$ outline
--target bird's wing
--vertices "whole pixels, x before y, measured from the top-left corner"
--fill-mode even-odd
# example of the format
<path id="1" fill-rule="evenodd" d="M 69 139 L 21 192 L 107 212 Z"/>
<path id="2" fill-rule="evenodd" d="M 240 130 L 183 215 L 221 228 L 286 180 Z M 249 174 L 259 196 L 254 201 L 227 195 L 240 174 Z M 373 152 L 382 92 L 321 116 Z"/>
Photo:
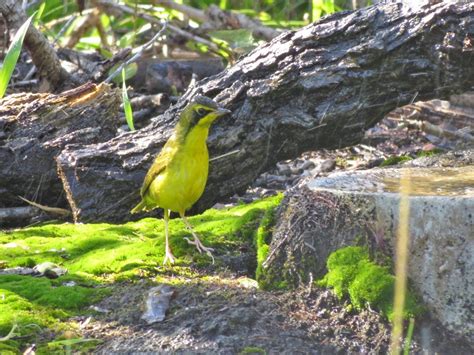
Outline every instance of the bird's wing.
<path id="1" fill-rule="evenodd" d="M 141 196 L 144 197 L 154 179 L 165 170 L 170 160 L 172 155 L 169 148 L 168 150 L 166 145 L 165 145 L 159 155 L 155 159 L 152 165 L 148 171 L 146 175 L 142 186 L 140 192 Z"/>
<path id="2" fill-rule="evenodd" d="M 165 158 L 160 155 L 155 159 L 155 160 L 150 168 L 147 173 L 140 191 L 141 196 L 144 197 L 148 190 L 151 184 L 156 177 L 166 169 L 167 161 L 167 159 L 162 159 Z"/>

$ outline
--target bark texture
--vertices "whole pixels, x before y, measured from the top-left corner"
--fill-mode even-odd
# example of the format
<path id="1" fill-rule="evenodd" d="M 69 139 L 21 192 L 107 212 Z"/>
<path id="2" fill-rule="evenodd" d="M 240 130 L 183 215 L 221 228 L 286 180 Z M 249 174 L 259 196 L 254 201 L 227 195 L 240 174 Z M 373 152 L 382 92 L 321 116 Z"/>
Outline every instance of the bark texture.
<path id="1" fill-rule="evenodd" d="M 55 158 L 67 144 L 89 144 L 112 138 L 115 134 L 119 123 L 116 112 L 121 99 L 117 92 L 106 85 L 97 86 L 92 84 L 87 84 L 78 88 L 59 95 L 47 94 L 17 94 L 8 96 L 0 101 L 0 207 L 9 207 L 18 206 L 20 201 L 17 196 L 22 196 L 33 201 L 40 201 L 43 205 L 54 206 L 62 205 L 66 202 L 62 185 L 56 173 Z"/>
<path id="2" fill-rule="evenodd" d="M 358 143 L 366 130 L 395 108 L 419 99 L 443 98 L 471 87 L 474 80 L 474 4 L 439 4 L 412 11 L 407 5 L 393 4 L 374 6 L 353 12 L 343 12 L 325 18 L 298 31 L 285 33 L 250 53 L 231 68 L 190 88 L 180 101 L 148 126 L 136 132 L 126 134 L 101 144 L 81 147 L 67 147 L 57 159 L 60 174 L 76 219 L 85 221 L 100 220 L 118 221 L 131 218 L 129 211 L 138 200 L 138 191 L 143 178 L 153 159 L 167 139 L 179 113 L 188 101 L 197 94 L 210 96 L 234 113 L 214 125 L 209 140 L 211 158 L 238 149 L 238 153 L 211 162 L 208 184 L 204 195 L 196 205 L 195 210 L 203 210 L 222 198 L 244 190 L 260 173 L 279 160 L 294 157 L 306 150 L 347 146 Z"/>

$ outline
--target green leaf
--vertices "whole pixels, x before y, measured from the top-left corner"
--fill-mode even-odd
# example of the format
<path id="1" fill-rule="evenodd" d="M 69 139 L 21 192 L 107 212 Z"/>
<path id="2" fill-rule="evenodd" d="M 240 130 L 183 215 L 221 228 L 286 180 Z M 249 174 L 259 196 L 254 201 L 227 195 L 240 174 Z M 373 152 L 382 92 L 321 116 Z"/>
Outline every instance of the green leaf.
<path id="1" fill-rule="evenodd" d="M 37 11 L 37 15 L 35 19 L 35 26 L 37 26 L 42 16 L 46 5 L 46 1 L 42 2 Z"/>
<path id="2" fill-rule="evenodd" d="M 129 127 L 131 131 L 135 130 L 133 122 L 133 114 L 131 105 L 130 101 L 128 97 L 126 83 L 126 76 L 125 69 L 122 69 L 122 81 L 123 85 L 122 90 L 122 95 L 124 110 L 126 120 Z"/>
<path id="3" fill-rule="evenodd" d="M 138 65 L 134 62 L 127 65 L 126 65 L 124 69 L 125 71 L 125 80 L 129 80 L 131 78 L 135 76 L 138 70 Z M 118 85 L 122 83 L 123 79 L 120 75 L 116 75 L 112 81 Z M 116 64 L 108 71 L 109 75 L 110 75 L 116 71 L 120 64 Z"/>
<path id="4" fill-rule="evenodd" d="M 49 346 L 55 346 L 59 345 L 66 346 L 71 346 L 77 344 L 89 342 L 96 342 L 100 343 L 102 341 L 99 339 L 90 339 L 78 338 L 74 338 L 72 339 L 68 339 L 56 341 L 49 342 L 48 345 Z"/>
<path id="5" fill-rule="evenodd" d="M 242 48 L 256 46 L 256 43 L 251 30 L 247 29 L 237 29 L 233 30 L 223 30 L 211 31 L 209 34 L 213 37 L 227 42 L 231 48 Z"/>
<path id="6" fill-rule="evenodd" d="M 2 66 L 0 70 L 0 99 L 4 96 L 7 87 L 21 52 L 23 42 L 24 38 L 32 20 L 36 14 L 36 11 L 19 29 L 16 33 L 8 50 L 6 55 Z"/>
<path id="7" fill-rule="evenodd" d="M 135 43 L 136 33 L 132 31 L 127 33 L 120 38 L 118 45 L 120 48 L 133 47 L 134 41 Z"/>

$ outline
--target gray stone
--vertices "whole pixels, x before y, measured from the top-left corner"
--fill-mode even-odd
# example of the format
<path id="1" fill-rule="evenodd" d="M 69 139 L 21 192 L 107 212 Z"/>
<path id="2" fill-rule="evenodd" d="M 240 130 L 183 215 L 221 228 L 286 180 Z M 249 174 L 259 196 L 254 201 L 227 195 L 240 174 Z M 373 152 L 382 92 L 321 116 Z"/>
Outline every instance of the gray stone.
<path id="1" fill-rule="evenodd" d="M 326 178 L 312 180 L 293 190 L 284 200 L 267 259 L 264 264 L 267 276 L 272 282 L 281 281 L 294 286 L 319 278 L 324 275 L 327 256 L 332 252 L 347 245 L 365 245 L 393 256 L 399 222 L 399 178 L 409 170 L 392 168 L 333 174 Z M 409 224 L 410 238 L 408 276 L 414 288 L 433 315 L 449 330 L 472 341 L 474 340 L 474 215 L 474 165 L 455 168 L 410 168 L 411 193 L 410 197 Z"/>

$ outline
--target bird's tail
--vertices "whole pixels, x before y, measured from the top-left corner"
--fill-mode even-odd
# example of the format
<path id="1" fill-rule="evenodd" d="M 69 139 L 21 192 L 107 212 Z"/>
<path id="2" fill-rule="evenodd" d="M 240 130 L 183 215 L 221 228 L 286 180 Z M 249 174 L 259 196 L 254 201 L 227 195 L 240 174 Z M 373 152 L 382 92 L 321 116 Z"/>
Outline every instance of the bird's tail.
<path id="1" fill-rule="evenodd" d="M 134 207 L 131 211 L 132 214 L 144 211 L 148 211 L 147 205 L 146 205 L 145 201 L 142 200 L 138 205 Z"/>

